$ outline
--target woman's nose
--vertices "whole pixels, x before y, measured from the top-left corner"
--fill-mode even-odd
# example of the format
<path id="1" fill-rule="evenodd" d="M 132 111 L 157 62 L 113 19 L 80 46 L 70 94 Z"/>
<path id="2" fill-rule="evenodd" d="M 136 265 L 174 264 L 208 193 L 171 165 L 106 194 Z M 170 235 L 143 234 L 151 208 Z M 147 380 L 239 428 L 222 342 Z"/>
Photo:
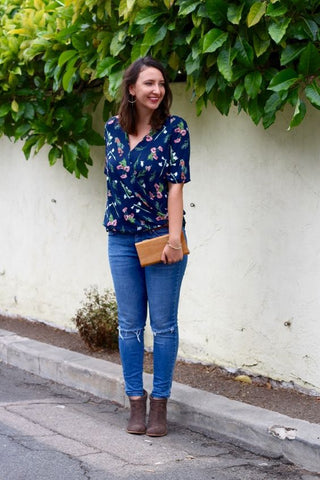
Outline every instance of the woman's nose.
<path id="1" fill-rule="evenodd" d="M 160 93 L 160 85 L 156 84 L 155 83 L 153 89 L 155 93 Z"/>

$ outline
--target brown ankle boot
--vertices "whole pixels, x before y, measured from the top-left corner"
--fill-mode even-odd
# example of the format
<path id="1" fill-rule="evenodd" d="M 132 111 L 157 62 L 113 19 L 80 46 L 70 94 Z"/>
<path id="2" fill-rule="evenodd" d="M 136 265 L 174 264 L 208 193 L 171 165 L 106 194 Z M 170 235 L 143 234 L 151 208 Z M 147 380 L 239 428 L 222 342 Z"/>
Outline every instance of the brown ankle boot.
<path id="1" fill-rule="evenodd" d="M 147 393 L 148 392 L 144 391 L 144 396 L 137 399 L 133 399 L 129 397 L 130 405 L 130 417 L 127 428 L 127 432 L 133 434 L 145 434 L 146 430 L 146 409 Z"/>
<path id="2" fill-rule="evenodd" d="M 150 397 L 150 408 L 149 417 L 146 434 L 149 436 L 158 437 L 167 435 L 167 398 L 154 398 Z"/>

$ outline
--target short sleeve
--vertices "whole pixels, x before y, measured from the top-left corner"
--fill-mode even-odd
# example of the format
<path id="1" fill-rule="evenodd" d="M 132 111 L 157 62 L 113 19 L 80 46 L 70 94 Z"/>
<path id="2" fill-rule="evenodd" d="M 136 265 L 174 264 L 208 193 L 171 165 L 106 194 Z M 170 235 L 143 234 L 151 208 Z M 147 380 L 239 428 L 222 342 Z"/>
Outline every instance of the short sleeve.
<path id="1" fill-rule="evenodd" d="M 170 120 L 171 123 L 170 128 L 171 132 L 170 139 L 170 152 L 169 167 L 167 171 L 167 181 L 173 183 L 186 183 L 190 181 L 190 137 L 187 123 L 180 117 L 173 116 Z"/>

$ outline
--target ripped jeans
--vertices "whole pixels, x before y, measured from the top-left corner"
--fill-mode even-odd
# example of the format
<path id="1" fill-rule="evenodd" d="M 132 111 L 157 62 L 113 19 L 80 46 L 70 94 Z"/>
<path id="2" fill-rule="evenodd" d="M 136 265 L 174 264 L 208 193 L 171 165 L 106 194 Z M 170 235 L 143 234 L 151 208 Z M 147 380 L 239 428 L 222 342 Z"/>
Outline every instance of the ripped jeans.
<path id="1" fill-rule="evenodd" d="M 168 229 L 164 228 L 150 232 L 140 232 L 136 234 L 125 234 L 109 232 L 108 249 L 110 265 L 118 307 L 119 335 L 119 347 L 125 383 L 125 388 L 127 396 L 143 396 L 143 388 L 144 330 L 146 325 L 147 311 L 149 307 L 150 324 L 153 334 L 153 356 L 154 366 L 153 389 L 151 394 L 153 398 L 168 398 L 170 395 L 174 368 L 177 355 L 179 338 L 177 317 L 180 289 L 187 262 L 187 255 L 178 263 L 167 265 L 162 263 L 142 268 L 140 265 L 135 246 L 135 242 L 167 233 Z"/>

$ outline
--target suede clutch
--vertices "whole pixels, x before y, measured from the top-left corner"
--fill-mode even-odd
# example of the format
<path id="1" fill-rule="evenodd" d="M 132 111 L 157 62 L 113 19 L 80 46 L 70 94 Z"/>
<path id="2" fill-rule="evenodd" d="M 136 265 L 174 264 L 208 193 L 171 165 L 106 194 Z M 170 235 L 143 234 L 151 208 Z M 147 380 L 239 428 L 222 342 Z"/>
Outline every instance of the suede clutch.
<path id="1" fill-rule="evenodd" d="M 136 248 L 140 262 L 140 265 L 143 267 L 155 264 L 161 262 L 161 257 L 163 250 L 169 239 L 169 234 L 166 234 L 139 242 L 135 243 Z M 181 236 L 181 243 L 183 254 L 189 254 L 190 252 L 187 245 L 184 233 L 182 231 Z"/>

